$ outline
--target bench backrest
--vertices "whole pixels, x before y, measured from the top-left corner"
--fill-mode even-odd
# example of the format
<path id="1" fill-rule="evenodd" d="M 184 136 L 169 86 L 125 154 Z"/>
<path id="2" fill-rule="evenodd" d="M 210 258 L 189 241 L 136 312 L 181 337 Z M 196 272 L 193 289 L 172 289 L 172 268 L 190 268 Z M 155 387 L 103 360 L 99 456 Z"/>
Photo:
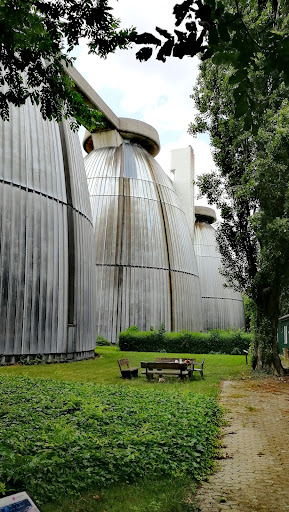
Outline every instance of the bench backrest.
<path id="1" fill-rule="evenodd" d="M 204 365 L 205 359 L 205 357 L 204 357 L 201 363 L 199 363 L 195 361 L 192 362 L 192 364 L 196 365 L 201 366 L 201 368 L 202 370 Z"/>
<path id="2" fill-rule="evenodd" d="M 142 361 L 141 363 L 141 367 L 144 368 L 161 370 L 162 369 L 177 369 L 186 370 L 187 368 L 187 363 L 183 362 L 182 363 L 168 362 L 146 362 Z"/>
<path id="3" fill-rule="evenodd" d="M 125 359 L 119 359 L 118 362 L 119 367 L 121 370 L 121 367 L 126 365 L 128 369 L 129 367 L 129 359 L 127 358 L 123 358 Z"/>
<path id="4" fill-rule="evenodd" d="M 174 362 L 179 358 L 163 358 L 157 357 L 156 360 L 156 362 Z M 183 362 L 189 361 L 191 363 L 188 363 L 188 364 L 197 362 L 196 361 L 196 359 L 192 358 L 182 358 Z M 179 363 L 179 360 L 178 361 Z"/>
<path id="5" fill-rule="evenodd" d="M 156 360 L 156 362 L 175 362 L 177 358 L 167 358 L 157 357 Z"/>

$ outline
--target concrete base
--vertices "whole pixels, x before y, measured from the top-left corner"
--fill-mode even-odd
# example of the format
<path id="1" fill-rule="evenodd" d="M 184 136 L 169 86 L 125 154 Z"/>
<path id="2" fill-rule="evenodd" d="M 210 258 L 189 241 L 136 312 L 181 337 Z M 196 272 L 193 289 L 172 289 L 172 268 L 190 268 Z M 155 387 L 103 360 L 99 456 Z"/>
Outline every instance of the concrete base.
<path id="1" fill-rule="evenodd" d="M 49 363 L 68 362 L 77 361 L 94 358 L 95 354 L 94 349 L 89 351 L 77 352 L 70 353 L 48 354 L 28 354 L 8 355 L 4 355 L 0 356 L 0 366 L 18 364 L 21 362 L 25 363 L 27 360 L 27 364 L 33 364 L 34 361 L 38 359 L 44 363 Z"/>

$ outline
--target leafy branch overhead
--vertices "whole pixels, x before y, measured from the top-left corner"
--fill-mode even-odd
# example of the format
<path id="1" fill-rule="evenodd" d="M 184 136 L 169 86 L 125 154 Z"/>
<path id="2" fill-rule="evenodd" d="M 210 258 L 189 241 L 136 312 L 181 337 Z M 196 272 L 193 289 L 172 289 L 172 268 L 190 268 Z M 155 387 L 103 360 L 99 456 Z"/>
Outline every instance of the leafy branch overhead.
<path id="1" fill-rule="evenodd" d="M 60 122 L 62 116 L 76 119 L 72 126 L 76 126 L 81 123 L 89 127 L 101 121 L 101 115 L 84 104 L 81 95 L 76 91 L 73 81 L 64 73 L 64 67 L 72 64 L 73 60 L 69 54 L 79 43 L 81 38 L 86 38 L 89 52 L 103 57 L 119 48 L 127 48 L 136 33 L 134 29 L 121 29 L 119 20 L 113 16 L 107 0 L 0 0 L 0 81 L 1 85 L 0 100 L 0 116 L 4 119 L 9 119 L 9 103 L 18 106 L 23 105 L 28 98 L 34 103 L 39 104 L 44 119 L 55 119 Z"/>
<path id="2" fill-rule="evenodd" d="M 282 73 L 285 83 L 289 85 L 289 37 L 287 23 L 282 24 L 282 14 L 287 14 L 288 10 L 287 1 L 278 0 L 251 2 L 244 0 L 186 0 L 182 3 L 175 5 L 173 12 L 175 19 L 175 29 L 173 33 L 156 27 L 157 37 L 146 33 L 137 35 L 135 40 L 138 45 L 145 45 L 137 52 L 136 56 L 140 61 L 147 60 L 156 52 L 156 59 L 165 62 L 168 57 L 177 57 L 181 59 L 187 56 L 192 57 L 199 55 L 202 60 L 213 57 L 213 62 L 217 65 L 231 65 L 234 71 L 229 81 L 235 87 L 234 96 L 237 117 L 242 118 L 245 130 L 252 129 L 256 133 L 258 126 L 258 119 L 250 114 L 251 110 L 255 110 L 256 101 L 249 74 L 250 69 L 258 71 L 260 62 L 269 70 L 278 74 Z M 247 14 L 252 2 L 252 8 L 256 6 L 254 23 L 247 24 Z"/>
<path id="3" fill-rule="evenodd" d="M 281 365 L 276 338 L 278 321 L 283 305 L 281 301 L 289 288 L 289 217 L 288 152 L 289 120 L 288 83 L 283 69 L 269 66 L 266 54 L 262 49 L 245 71 L 231 60 L 220 62 L 213 56 L 201 63 L 199 77 L 192 96 L 198 113 L 188 131 L 194 135 L 209 131 L 216 170 L 199 178 L 197 183 L 201 194 L 206 196 L 209 204 L 215 204 L 221 213 L 222 221 L 218 226 L 217 239 L 222 258 L 222 272 L 228 284 L 239 287 L 250 298 L 254 314 L 254 367 L 261 369 L 272 369 L 282 376 L 286 371 Z M 263 31 L 264 41 L 261 37 L 260 27 L 269 27 L 275 16 L 271 3 L 264 4 L 262 11 L 256 1 L 246 2 L 247 10 L 243 12 L 243 18 L 250 35 L 259 33 L 259 47 L 265 49 L 264 42 L 267 38 L 266 30 Z M 250 85 L 250 115 L 254 121 L 253 130 L 243 130 L 248 118 L 246 102 L 239 101 L 240 87 L 238 81 L 243 75 Z M 280 1 L 278 18 L 275 22 L 276 34 L 288 34 L 289 15 Z"/>

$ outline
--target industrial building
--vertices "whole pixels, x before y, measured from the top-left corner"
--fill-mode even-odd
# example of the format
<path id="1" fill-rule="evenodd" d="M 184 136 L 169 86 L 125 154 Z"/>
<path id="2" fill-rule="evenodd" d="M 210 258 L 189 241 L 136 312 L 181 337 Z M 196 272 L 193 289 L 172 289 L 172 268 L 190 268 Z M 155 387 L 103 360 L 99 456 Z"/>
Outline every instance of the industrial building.
<path id="1" fill-rule="evenodd" d="M 126 130 L 89 134 L 85 138 L 84 145 L 89 151 L 85 164 L 93 215 L 97 293 L 96 300 L 96 319 L 99 333 L 113 342 L 117 341 L 118 333 L 132 325 L 138 326 L 139 330 L 148 330 L 151 326 L 158 327 L 163 323 L 168 331 L 184 329 L 198 331 L 202 329 L 201 296 L 197 266 L 193 245 L 185 215 L 171 181 L 153 157 L 157 150 L 151 137 L 159 138 L 152 127 L 143 123 L 120 119 L 121 123 L 126 125 Z"/>
<path id="2" fill-rule="evenodd" d="M 212 328 L 244 327 L 243 303 L 240 295 L 224 286 L 219 272 L 220 256 L 217 249 L 213 228 L 206 217 L 194 205 L 194 155 L 191 147 L 175 151 L 172 156 L 171 179 L 161 168 L 155 159 L 160 147 L 158 134 L 150 125 L 134 120 L 117 117 L 75 69 L 68 71 L 87 102 L 104 113 L 105 125 L 85 134 L 84 147 L 88 154 L 85 158 L 85 167 L 77 134 L 70 130 L 68 122 L 59 123 L 44 121 L 38 107 L 28 102 L 20 108 L 10 107 L 10 122 L 0 121 L 0 358 L 1 364 L 17 362 L 21 357 L 31 359 L 39 355 L 47 359 L 80 359 L 93 356 L 97 333 L 116 343 L 119 331 L 133 325 L 146 330 L 152 326 L 157 328 L 163 323 L 167 331 L 185 329 L 196 331 Z"/>
<path id="3" fill-rule="evenodd" d="M 195 206 L 195 222 L 194 245 L 200 280 L 202 300 L 202 309 L 203 327 L 205 331 L 212 329 L 218 329 L 237 328 L 244 327 L 244 310 L 242 294 L 225 285 L 225 281 L 219 271 L 221 267 L 221 257 L 216 240 L 216 233 L 212 223 L 216 221 L 216 216 L 215 212 L 212 208 L 199 206 Z"/>
<path id="4" fill-rule="evenodd" d="M 10 122 L 0 120 L 0 317 L 0 363 L 17 362 L 21 357 L 32 358 L 39 354 L 48 359 L 62 358 L 75 359 L 93 356 L 95 346 L 95 277 L 92 247 L 93 234 L 90 204 L 82 156 L 78 136 L 71 131 L 67 122 L 60 123 L 44 121 L 38 107 L 27 102 L 23 107 L 10 107 Z"/>

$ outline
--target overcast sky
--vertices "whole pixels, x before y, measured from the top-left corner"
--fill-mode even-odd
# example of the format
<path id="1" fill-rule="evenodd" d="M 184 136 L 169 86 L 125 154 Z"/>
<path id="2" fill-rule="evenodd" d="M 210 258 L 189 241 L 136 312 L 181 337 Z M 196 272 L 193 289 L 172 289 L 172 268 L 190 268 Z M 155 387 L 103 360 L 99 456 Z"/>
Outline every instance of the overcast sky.
<path id="1" fill-rule="evenodd" d="M 188 125 L 194 118 L 195 113 L 193 101 L 190 97 L 198 72 L 198 59 L 187 58 L 181 59 L 170 58 L 164 63 L 152 58 L 147 63 L 136 61 L 135 54 L 138 49 L 122 50 L 117 50 L 115 54 L 109 55 L 105 60 L 88 54 L 85 45 L 82 45 L 75 54 L 77 58 L 75 66 L 90 84 L 115 113 L 118 117 L 130 117 L 144 121 L 155 127 L 160 135 L 161 149 L 160 153 L 156 158 L 166 172 L 170 172 L 170 160 L 169 153 L 171 149 L 192 146 L 195 154 L 195 170 L 197 175 L 210 170 L 214 167 L 211 156 L 208 136 L 201 135 L 197 139 L 187 134 Z M 146 2 L 136 2 L 136 0 L 111 0 L 111 5 L 114 9 L 114 15 L 120 18 L 122 27 L 128 27 L 135 26 L 139 32 L 146 31 L 154 31 L 155 26 L 168 29 L 173 29 L 174 19 L 172 13 L 176 0 L 146 0 Z M 204 203 L 204 199 L 198 202 Z"/>

